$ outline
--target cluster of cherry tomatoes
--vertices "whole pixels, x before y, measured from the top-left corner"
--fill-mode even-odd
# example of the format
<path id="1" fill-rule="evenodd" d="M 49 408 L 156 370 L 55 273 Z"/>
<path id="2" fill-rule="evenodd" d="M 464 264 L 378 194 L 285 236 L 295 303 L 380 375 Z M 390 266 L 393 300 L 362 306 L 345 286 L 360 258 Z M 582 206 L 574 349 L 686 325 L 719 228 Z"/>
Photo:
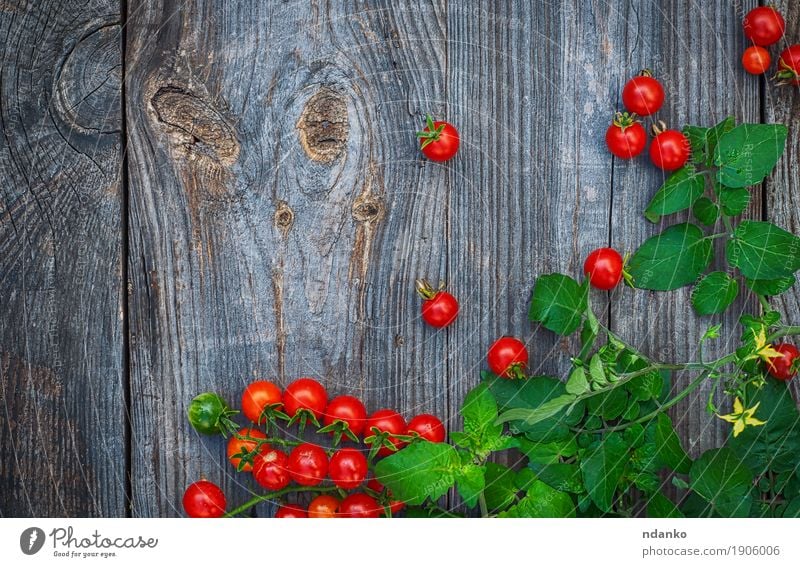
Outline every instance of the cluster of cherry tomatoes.
<path id="1" fill-rule="evenodd" d="M 785 20 L 779 11 L 772 6 L 760 6 L 748 12 L 743 21 L 743 27 L 745 35 L 753 44 L 744 51 L 742 58 L 742 65 L 747 72 L 754 75 L 761 75 L 766 73 L 772 65 L 772 56 L 767 48 L 774 45 L 784 37 L 785 29 Z M 775 78 L 782 84 L 800 85 L 800 43 L 788 47 L 779 55 L 777 72 Z"/>
<path id="2" fill-rule="evenodd" d="M 230 433 L 226 455 L 237 471 L 251 473 L 256 482 L 270 493 L 278 493 L 293 484 L 301 490 L 320 486 L 326 481 L 325 492 L 313 499 L 306 509 L 293 502 L 282 504 L 277 517 L 377 517 L 389 510 L 395 514 L 405 505 L 394 499 L 375 478 L 367 480 L 371 462 L 377 457 L 384 457 L 419 439 L 439 443 L 445 440 L 446 432 L 442 421 L 432 414 L 419 414 L 407 422 L 398 411 L 386 408 L 368 414 L 365 405 L 355 396 L 341 395 L 330 399 L 324 386 L 313 378 L 303 377 L 294 381 L 283 390 L 272 382 L 261 380 L 248 385 L 242 395 L 241 412 L 251 424 L 241 429 L 231 417 L 236 414 L 216 393 L 199 394 L 191 403 L 188 412 L 190 423 L 200 432 L 206 434 Z M 188 486 L 183 501 L 185 510 L 190 517 L 221 517 L 226 509 L 225 496 L 220 488 L 205 479 Z M 313 443 L 268 437 L 268 433 L 280 422 L 299 425 L 298 438 L 310 423 L 318 432 L 332 436 L 331 448 L 325 448 Z M 351 442 L 353 446 L 340 446 L 344 442 Z M 367 490 L 359 490 L 364 484 Z"/>
<path id="3" fill-rule="evenodd" d="M 641 154 L 647 146 L 647 134 L 639 118 L 651 116 L 660 110 L 665 100 L 665 93 L 662 85 L 649 70 L 643 70 L 640 75 L 629 80 L 623 88 L 622 99 L 627 112 L 618 112 L 606 132 L 606 143 L 612 154 L 621 159 L 631 159 Z M 685 135 L 678 130 L 668 129 L 661 120 L 651 126 L 654 137 L 650 146 L 649 153 L 652 163 L 659 168 L 666 171 L 676 170 L 684 166 L 688 160 L 690 153 L 690 144 Z"/>

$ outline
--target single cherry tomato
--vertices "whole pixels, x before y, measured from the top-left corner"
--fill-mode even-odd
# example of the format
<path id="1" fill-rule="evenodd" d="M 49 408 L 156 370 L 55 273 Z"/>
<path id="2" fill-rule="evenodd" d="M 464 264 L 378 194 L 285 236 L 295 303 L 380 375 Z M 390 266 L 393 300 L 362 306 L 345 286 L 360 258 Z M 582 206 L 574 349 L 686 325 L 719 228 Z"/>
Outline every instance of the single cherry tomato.
<path id="1" fill-rule="evenodd" d="M 288 457 L 284 452 L 274 449 L 258 454 L 254 459 L 253 470 L 252 472 L 255 479 L 261 486 L 271 491 L 275 491 L 283 489 L 290 483 L 291 479 L 290 473 L 288 469 Z"/>
<path id="2" fill-rule="evenodd" d="M 457 317 L 459 310 L 459 304 L 455 297 L 442 289 L 434 289 L 425 279 L 420 279 L 416 281 L 416 287 L 418 294 L 424 299 L 421 310 L 423 320 L 430 325 L 437 328 L 443 328 L 451 324 Z"/>
<path id="3" fill-rule="evenodd" d="M 776 9 L 771 6 L 761 6 L 753 9 L 746 15 L 743 21 L 744 34 L 757 46 L 767 47 L 776 43 L 783 37 L 785 30 L 785 21 L 783 17 Z"/>
<path id="4" fill-rule="evenodd" d="M 636 114 L 618 113 L 615 116 L 611 126 L 607 129 L 605 138 L 607 146 L 612 154 L 622 159 L 630 159 L 639 155 L 644 151 L 647 143 L 647 134 L 643 126 L 636 118 Z"/>
<path id="5" fill-rule="evenodd" d="M 227 444 L 227 455 L 232 465 L 239 471 L 248 472 L 252 470 L 252 465 L 249 461 L 241 465 L 242 456 L 256 450 L 259 439 L 266 439 L 266 434 L 256 429 L 244 428 L 239 431 L 239 435 L 243 437 L 248 437 L 251 439 L 240 439 L 232 435 Z M 260 452 L 267 452 L 270 448 L 268 444 L 261 445 Z"/>
<path id="6" fill-rule="evenodd" d="M 248 385 L 244 391 L 242 398 L 242 412 L 251 422 L 259 424 L 266 422 L 264 414 L 264 409 L 274 405 L 275 409 L 280 409 L 282 405 L 282 394 L 280 388 L 272 382 L 266 381 L 257 381 Z"/>
<path id="7" fill-rule="evenodd" d="M 338 396 L 329 402 L 325 411 L 323 423 L 327 427 L 338 421 L 346 423 L 350 431 L 357 437 L 361 435 L 364 430 L 367 414 L 366 408 L 358 398 L 347 395 Z"/>
<path id="8" fill-rule="evenodd" d="M 316 486 L 324 479 L 328 471 L 328 458 L 325 450 L 316 445 L 308 443 L 304 443 L 293 448 L 289 456 L 288 463 L 289 474 L 294 481 L 299 484 L 305 486 Z"/>
<path id="9" fill-rule="evenodd" d="M 791 380 L 797 373 L 799 364 L 798 359 L 800 352 L 794 345 L 786 343 L 782 343 L 774 345 L 774 349 L 779 352 L 782 356 L 768 359 L 767 364 L 768 372 L 777 379 L 785 381 Z"/>
<path id="10" fill-rule="evenodd" d="M 339 506 L 338 513 L 340 516 L 348 518 L 378 518 L 384 510 L 382 506 L 372 497 L 364 493 L 353 493 L 342 500 Z"/>
<path id="11" fill-rule="evenodd" d="M 198 395 L 192 399 L 187 410 L 188 419 L 193 428 L 200 433 L 208 435 L 212 435 L 220 433 L 225 429 L 227 431 L 226 423 L 228 416 L 237 413 L 229 409 L 225 401 L 218 394 L 211 392 L 206 392 Z"/>
<path id="12" fill-rule="evenodd" d="M 319 496 L 318 496 L 311 501 L 308 508 L 308 518 L 334 518 L 341 502 L 334 496 L 324 494 Z"/>
<path id="13" fill-rule="evenodd" d="M 765 48 L 758 46 L 751 46 L 744 51 L 742 58 L 742 64 L 744 69 L 749 73 L 755 75 L 764 74 L 769 68 L 771 64 L 771 57 L 769 53 Z"/>
<path id="14" fill-rule="evenodd" d="M 325 411 L 328 399 L 326 390 L 319 382 L 311 378 L 304 377 L 296 380 L 288 385 L 283 395 L 283 400 L 285 412 L 291 417 L 295 417 L 299 410 L 304 410 L 311 413 L 317 420 L 321 417 Z"/>
<path id="15" fill-rule="evenodd" d="M 595 250 L 588 255 L 585 261 L 583 268 L 584 274 L 588 276 L 591 285 L 597 289 L 606 290 L 612 289 L 618 285 L 623 275 L 623 258 L 617 251 L 612 248 L 604 247 Z"/>
<path id="16" fill-rule="evenodd" d="M 648 70 L 643 70 L 640 75 L 629 80 L 623 88 L 622 96 L 623 102 L 628 111 L 632 112 L 640 116 L 649 116 L 657 112 L 662 107 L 665 97 L 664 90 L 660 82 L 652 76 L 652 72 Z"/>
<path id="17" fill-rule="evenodd" d="M 528 352 L 524 344 L 519 340 L 513 337 L 506 336 L 499 339 L 493 343 L 489 349 L 487 358 L 490 369 L 497 375 L 504 378 L 521 378 L 525 376 L 525 372 L 528 362 Z"/>
<path id="18" fill-rule="evenodd" d="M 368 463 L 366 458 L 361 451 L 353 448 L 344 448 L 339 450 L 331 457 L 329 465 L 329 475 L 334 484 L 338 487 L 347 490 L 352 490 L 362 484 L 366 477 L 368 470 Z"/>
<path id="19" fill-rule="evenodd" d="M 182 502 L 185 511 L 189 517 L 196 518 L 216 518 L 220 517 L 225 513 L 226 505 L 226 499 L 222 490 L 215 484 L 206 480 L 200 480 L 188 486 L 183 496 Z"/>
<path id="20" fill-rule="evenodd" d="M 445 161 L 451 159 L 457 152 L 460 142 L 459 134 L 456 128 L 447 122 L 443 121 L 434 121 L 429 114 L 426 118 L 426 126 L 422 132 L 417 132 L 423 154 L 429 159 L 433 161 Z"/>
<path id="21" fill-rule="evenodd" d="M 396 435 L 404 435 L 407 430 L 407 425 L 403 417 L 395 411 L 390 409 L 382 409 L 373 413 L 367 420 L 366 424 L 365 437 L 367 437 L 377 434 L 373 428 L 377 429 L 378 434 L 388 434 L 386 438 L 398 450 L 403 447 L 406 443 L 393 436 Z M 382 446 L 378 452 L 378 456 L 388 456 L 394 452 L 390 447 Z"/>
<path id="22" fill-rule="evenodd" d="M 387 489 L 385 492 L 385 496 L 388 501 L 388 505 L 393 515 L 399 513 L 405 507 L 405 503 L 399 500 L 393 500 L 391 492 Z M 373 477 L 367 482 L 367 487 L 374 492 L 380 494 L 384 494 L 385 486 Z"/>
<path id="23" fill-rule="evenodd" d="M 446 436 L 445 428 L 443 424 L 436 416 L 429 414 L 420 414 L 411 419 L 408 425 L 407 435 L 418 434 L 421 438 L 434 443 L 440 443 L 444 441 Z"/>
<path id="24" fill-rule="evenodd" d="M 690 155 L 690 143 L 684 134 L 679 131 L 666 129 L 666 125 L 661 121 L 658 126 L 654 125 L 653 130 L 655 137 L 650 146 L 649 151 L 652 163 L 661 169 L 666 171 L 670 171 L 678 169 L 684 166 L 688 160 Z"/>
<path id="25" fill-rule="evenodd" d="M 297 504 L 285 503 L 279 507 L 275 514 L 275 518 L 308 518 L 308 514 L 307 510 Z"/>
<path id="26" fill-rule="evenodd" d="M 796 44 L 790 46 L 781 53 L 778 65 L 778 71 L 775 78 L 779 80 L 779 84 L 785 84 L 800 85 L 800 44 Z"/>

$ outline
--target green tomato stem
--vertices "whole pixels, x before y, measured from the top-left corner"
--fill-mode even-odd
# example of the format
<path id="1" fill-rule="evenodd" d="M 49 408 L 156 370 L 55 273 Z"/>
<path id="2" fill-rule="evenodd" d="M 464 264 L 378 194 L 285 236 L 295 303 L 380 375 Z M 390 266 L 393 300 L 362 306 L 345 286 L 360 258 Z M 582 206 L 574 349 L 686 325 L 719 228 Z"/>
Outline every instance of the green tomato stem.
<path id="1" fill-rule="evenodd" d="M 261 495 L 255 496 L 240 506 L 227 513 L 223 516 L 227 518 L 237 516 L 253 507 L 261 502 L 274 500 L 288 494 L 303 492 L 308 492 L 323 493 L 335 491 L 337 488 L 334 486 L 325 486 L 321 487 L 291 487 Z"/>
<path id="2" fill-rule="evenodd" d="M 487 503 L 486 501 L 485 492 L 482 490 L 479 495 L 478 499 L 481 513 L 481 517 L 485 518 L 489 516 Z"/>

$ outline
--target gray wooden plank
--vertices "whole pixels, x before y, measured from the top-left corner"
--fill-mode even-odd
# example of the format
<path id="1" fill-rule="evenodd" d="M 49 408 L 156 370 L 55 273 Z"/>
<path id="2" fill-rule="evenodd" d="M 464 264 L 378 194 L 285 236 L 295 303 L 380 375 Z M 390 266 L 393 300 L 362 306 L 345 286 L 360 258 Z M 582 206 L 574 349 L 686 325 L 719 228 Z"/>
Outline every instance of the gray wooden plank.
<path id="1" fill-rule="evenodd" d="M 102 0 L 87 2 L 42 1 L 38 2 L 3 2 L 0 8 L 0 133 L 0 176 L 3 180 L 0 206 L 0 385 L 0 516 L 120 516 L 125 514 L 125 460 L 123 325 L 120 98 L 121 46 L 119 2 Z"/>
<path id="2" fill-rule="evenodd" d="M 741 121 L 759 122 L 759 79 L 745 74 L 739 62 L 747 41 L 741 30 L 741 15 L 736 9 L 748 10 L 757 3 L 751 0 L 738 5 L 719 3 L 700 8 L 692 2 L 674 0 L 659 3 L 628 3 L 612 16 L 622 28 L 622 41 L 614 46 L 613 71 L 618 83 L 617 100 L 621 107 L 621 89 L 627 79 L 646 67 L 651 68 L 665 85 L 666 102 L 658 117 L 679 130 L 686 124 L 712 125 L 732 113 Z M 724 316 L 696 317 L 690 305 L 690 287 L 669 293 L 636 291 L 626 288 L 615 293 L 612 309 L 612 325 L 619 334 L 656 359 L 668 361 L 696 360 L 698 353 L 698 342 L 705 329 L 713 323 L 723 323 L 722 337 L 707 347 L 705 356 L 709 359 L 735 349 L 740 333 L 737 321 L 742 312 L 758 312 L 757 302 L 750 296 L 740 297 Z M 670 225 L 688 218 L 686 214 L 672 215 L 653 225 L 640 214 L 665 178 L 664 174 L 649 163 L 649 156 L 633 162 L 614 161 L 612 244 L 619 249 L 632 252 L 646 239 Z M 704 409 L 711 384 L 706 384 L 673 408 L 671 414 L 681 440 L 693 456 L 724 441 L 729 427 Z M 757 193 L 746 216 L 757 217 L 761 215 L 761 201 Z M 677 392 L 688 384 L 691 376 L 675 376 L 672 391 Z M 723 249 L 718 248 L 716 263 L 721 266 Z"/>
<path id="3" fill-rule="evenodd" d="M 505 1 L 468 3 L 448 6 L 448 74 L 452 115 L 463 130 L 465 150 L 451 169 L 452 209 L 449 267 L 458 288 L 465 290 L 464 311 L 454 333 L 450 374 L 451 410 L 454 414 L 467 391 L 479 382 L 479 369 L 486 368 L 485 353 L 494 340 L 505 334 L 519 336 L 529 345 L 531 374 L 565 375 L 575 344 L 529 322 L 526 314 L 535 277 L 557 271 L 579 277 L 586 253 L 607 243 L 610 204 L 611 161 L 601 143 L 613 106 L 615 85 L 608 44 L 615 41 L 608 5 L 591 2 L 562 3 Z M 592 297 L 599 316 L 605 320 L 607 295 L 598 293 Z M 513 463 L 516 457 L 509 455 L 506 462 Z"/>
<path id="4" fill-rule="evenodd" d="M 132 466 L 134 515 L 180 515 L 180 496 L 186 484 L 203 474 L 224 486 L 234 504 L 243 500 L 252 480 L 225 467 L 222 441 L 199 438 L 186 423 L 183 410 L 196 392 L 212 389 L 237 402 L 244 384 L 256 377 L 274 378 L 283 384 L 302 374 L 318 376 L 333 392 L 362 394 L 371 409 L 393 404 L 408 414 L 421 410 L 445 413 L 444 376 L 438 358 L 444 350 L 445 335 L 421 327 L 412 281 L 423 274 L 435 279 L 443 274 L 446 208 L 442 170 L 419 159 L 413 134 L 426 110 L 441 114 L 444 76 L 443 15 L 440 5 L 361 4 L 345 12 L 345 4 L 269 3 L 245 11 L 211 2 L 132 2 L 129 7 L 131 31 L 128 47 L 131 215 L 130 228 L 132 413 L 134 426 Z"/>
<path id="5" fill-rule="evenodd" d="M 777 165 L 775 172 L 765 183 L 766 215 L 770 221 L 796 234 L 800 234 L 800 179 L 798 175 L 798 163 L 800 163 L 800 88 L 791 86 L 776 87 L 771 81 L 764 85 L 763 110 L 765 121 L 782 123 L 788 126 L 789 134 L 784 155 Z M 770 49 L 776 63 L 781 52 L 790 45 L 800 43 L 800 4 L 793 2 L 775 3 L 786 19 L 786 30 L 784 39 Z M 789 324 L 797 324 L 800 319 L 800 288 L 796 284 L 791 291 L 769 301 L 784 314 L 784 320 Z M 794 379 L 790 384 L 795 394 L 795 399 L 800 399 L 800 381 Z"/>

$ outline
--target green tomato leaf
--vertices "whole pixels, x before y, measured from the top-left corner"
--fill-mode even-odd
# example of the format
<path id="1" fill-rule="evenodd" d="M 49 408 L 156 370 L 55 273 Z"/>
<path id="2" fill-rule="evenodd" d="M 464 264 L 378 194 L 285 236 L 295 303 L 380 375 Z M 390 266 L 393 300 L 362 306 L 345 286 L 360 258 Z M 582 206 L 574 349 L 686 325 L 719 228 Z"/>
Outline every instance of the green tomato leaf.
<path id="1" fill-rule="evenodd" d="M 501 417 L 509 410 L 516 409 L 535 410 L 551 400 L 566 395 L 565 384 L 559 380 L 549 377 L 540 376 L 529 378 L 525 380 L 510 380 L 498 378 L 490 378 L 487 382 L 498 403 Z M 509 426 L 512 432 L 525 434 L 525 436 L 534 441 L 545 443 L 567 439 L 570 435 L 569 427 L 578 423 L 584 412 L 584 405 L 582 401 L 576 404 L 575 408 L 567 412 L 567 408 L 561 400 L 557 403 L 562 405 L 562 409 L 550 417 L 535 424 L 527 424 L 519 420 L 510 422 Z M 570 400 L 575 398 L 570 394 Z"/>
<path id="2" fill-rule="evenodd" d="M 691 489 L 712 505 L 715 511 L 723 517 L 747 517 L 752 501 L 751 489 L 753 480 L 753 474 L 739 459 L 731 449 L 725 448 L 707 450 L 692 464 L 689 475 Z"/>
<path id="3" fill-rule="evenodd" d="M 405 448 L 379 461 L 375 468 L 375 477 L 389 489 L 395 497 L 411 505 L 419 505 L 427 499 L 436 500 L 447 492 L 455 483 L 456 475 L 462 468 L 461 460 L 455 448 L 445 443 L 433 443 L 423 440 L 411 444 Z"/>
<path id="4" fill-rule="evenodd" d="M 796 278 L 793 275 L 771 280 L 757 280 L 745 279 L 745 284 L 754 292 L 761 295 L 770 296 L 775 296 L 784 293 L 793 287 L 796 282 Z"/>
<path id="5" fill-rule="evenodd" d="M 464 500 L 467 506 L 471 508 L 477 504 L 478 497 L 485 487 L 485 479 L 483 467 L 470 463 L 462 466 L 456 475 L 456 484 L 458 492 Z"/>
<path id="6" fill-rule="evenodd" d="M 535 481 L 530 484 L 526 495 L 514 506 L 499 514 L 499 517 L 512 518 L 548 518 L 575 517 L 575 507 L 572 498 L 567 494 L 556 490 L 541 481 Z"/>
<path id="7" fill-rule="evenodd" d="M 736 216 L 742 213 L 749 205 L 751 198 L 751 193 L 745 188 L 733 188 L 722 185 L 718 189 L 719 200 L 724 214 L 728 216 Z"/>
<path id="8" fill-rule="evenodd" d="M 498 416 L 497 401 L 486 383 L 482 383 L 471 390 L 466 396 L 460 412 L 464 419 L 464 432 L 460 435 L 453 434 L 452 438 L 458 445 L 468 449 L 475 455 L 482 459 L 491 452 L 508 448 L 507 444 L 511 438 L 502 436 L 503 429 L 502 425 L 494 424 Z"/>
<path id="9" fill-rule="evenodd" d="M 532 462 L 543 464 L 551 464 L 560 462 L 560 458 L 568 458 L 574 456 L 577 452 L 578 448 L 575 438 L 572 437 L 565 440 L 546 443 L 537 443 L 524 438 L 520 440 L 519 448 L 528 458 Z"/>
<path id="10" fill-rule="evenodd" d="M 688 165 L 672 173 L 648 204 L 644 214 L 646 218 L 652 222 L 658 222 L 660 217 L 687 209 L 692 206 L 695 202 L 704 192 L 704 176 L 696 171 L 693 166 Z"/>
<path id="11" fill-rule="evenodd" d="M 577 493 L 585 492 L 580 469 L 577 464 L 569 463 L 561 463 L 545 464 L 530 462 L 527 468 L 535 473 L 535 479 L 544 482 L 553 488 L 562 492 Z"/>
<path id="12" fill-rule="evenodd" d="M 656 457 L 660 465 L 663 465 L 676 472 L 684 474 L 689 474 L 692 462 L 682 446 L 679 438 L 674 429 L 671 419 L 665 413 L 660 413 L 656 420 L 654 430 L 654 443 L 657 452 Z"/>
<path id="13" fill-rule="evenodd" d="M 592 501 L 602 512 L 610 512 L 613 506 L 615 494 L 624 473 L 625 467 L 630 458 L 629 448 L 620 434 L 610 434 L 602 441 L 594 443 L 587 448 L 584 456 L 581 460 L 580 465 L 584 484 Z"/>
<path id="14" fill-rule="evenodd" d="M 788 132 L 787 127 L 781 124 L 742 124 L 721 136 L 714 152 L 714 164 L 719 167 L 718 179 L 721 184 L 733 188 L 747 187 L 761 182 L 770 173 L 785 150 L 785 142 Z"/>
<path id="15" fill-rule="evenodd" d="M 746 395 L 748 408 L 760 404 L 755 416 L 767 422 L 764 426 L 747 427 L 736 437 L 730 436 L 727 444 L 736 455 L 756 474 L 760 474 L 767 470 L 774 472 L 787 472 L 797 469 L 800 452 L 800 414 L 787 384 L 770 378 L 766 380 L 761 389 L 748 384 Z"/>
<path id="16" fill-rule="evenodd" d="M 491 511 L 495 511 L 504 509 L 511 505 L 516 499 L 518 490 L 515 483 L 516 473 L 507 467 L 493 462 L 488 462 L 485 467 L 485 486 L 484 493 L 488 509 Z"/>
<path id="17" fill-rule="evenodd" d="M 689 141 L 691 149 L 691 162 L 697 164 L 705 164 L 708 157 L 706 142 L 710 128 L 705 127 L 686 125 L 682 131 Z"/>
<path id="18" fill-rule="evenodd" d="M 745 277 L 754 280 L 764 279 L 768 280 L 777 279 L 790 276 L 800 268 L 800 238 L 768 222 L 756 221 L 743 221 L 735 230 L 732 238 L 727 245 L 726 254 L 729 264 L 738 268 Z"/>
<path id="19" fill-rule="evenodd" d="M 660 492 L 651 493 L 647 503 L 647 516 L 650 518 L 683 518 L 684 516 L 672 501 Z"/>
<path id="20" fill-rule="evenodd" d="M 537 424 L 555 415 L 563 410 L 576 399 L 576 396 L 571 394 L 563 394 L 545 402 L 536 408 L 532 409 L 512 409 L 505 412 L 499 418 L 499 423 L 505 423 L 511 421 L 520 421 L 522 426 L 529 427 Z"/>
<path id="21" fill-rule="evenodd" d="M 662 233 L 646 240 L 629 261 L 628 271 L 633 278 L 635 288 L 666 291 L 676 289 L 693 282 L 705 271 L 711 260 L 713 251 L 711 239 L 705 236 L 700 228 L 690 222 L 669 227 Z"/>
<path id="22" fill-rule="evenodd" d="M 572 334 L 580 326 L 583 315 L 587 308 L 588 286 L 588 279 L 582 287 L 574 279 L 562 274 L 549 274 L 538 278 L 535 285 L 529 312 L 530 321 L 539 322 L 546 328 L 563 336 Z"/>
<path id="23" fill-rule="evenodd" d="M 621 416 L 628 404 L 628 395 L 624 388 L 612 388 L 605 392 L 592 396 L 586 400 L 587 410 L 590 414 L 600 416 L 607 421 L 613 420 Z"/>
<path id="24" fill-rule="evenodd" d="M 694 204 L 692 208 L 693 214 L 698 221 L 707 226 L 711 226 L 715 224 L 719 216 L 719 207 L 707 197 L 700 197 Z"/>
<path id="25" fill-rule="evenodd" d="M 739 287 L 737 282 L 727 274 L 723 272 L 712 272 L 704 277 L 695 287 L 692 293 L 691 298 L 692 304 L 696 312 L 700 315 L 709 315 L 723 312 L 731 305 L 738 295 Z"/>
<path id="26" fill-rule="evenodd" d="M 590 387 L 588 380 L 587 381 L 585 370 L 581 367 L 576 367 L 571 372 L 566 384 L 566 392 L 578 396 L 583 394 L 589 391 Z"/>

